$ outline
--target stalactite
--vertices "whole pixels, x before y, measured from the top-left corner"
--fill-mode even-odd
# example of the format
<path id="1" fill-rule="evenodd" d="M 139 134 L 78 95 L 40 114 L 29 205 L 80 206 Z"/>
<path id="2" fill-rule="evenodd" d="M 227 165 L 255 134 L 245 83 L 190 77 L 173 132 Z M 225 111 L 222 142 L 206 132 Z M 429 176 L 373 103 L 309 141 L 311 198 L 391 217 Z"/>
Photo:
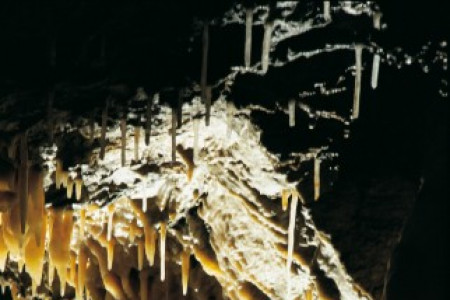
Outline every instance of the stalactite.
<path id="1" fill-rule="evenodd" d="M 171 151 L 172 162 L 175 163 L 176 161 L 176 141 L 177 115 L 176 108 L 172 108 L 172 117 L 171 138 L 171 147 L 172 153 Z"/>
<path id="2" fill-rule="evenodd" d="M 78 177 L 74 180 L 76 194 L 76 198 L 77 200 L 81 200 L 82 192 L 83 182 L 82 178 Z"/>
<path id="3" fill-rule="evenodd" d="M 178 94 L 177 109 L 177 128 L 180 128 L 182 125 L 183 117 L 182 119 L 183 113 L 183 100 L 184 90 L 182 89 L 180 89 Z"/>
<path id="4" fill-rule="evenodd" d="M 140 158 L 139 151 L 140 133 L 141 129 L 140 126 L 135 126 L 134 129 L 134 159 L 137 163 L 138 162 Z"/>
<path id="5" fill-rule="evenodd" d="M 138 239 L 137 242 L 137 251 L 138 265 L 138 269 L 140 272 L 143 268 L 144 260 L 144 242 L 142 239 Z"/>
<path id="6" fill-rule="evenodd" d="M 65 188 L 67 188 L 68 184 L 69 174 L 67 171 L 62 171 L 61 174 L 61 185 Z"/>
<path id="7" fill-rule="evenodd" d="M 262 56 L 261 60 L 262 68 L 262 72 L 264 75 L 267 71 L 269 66 L 269 56 L 271 44 L 271 38 L 273 26 L 273 24 L 271 21 L 267 21 L 265 25 L 264 26 L 264 34 L 262 50 Z"/>
<path id="8" fill-rule="evenodd" d="M 378 84 L 378 80 L 380 63 L 380 55 L 377 53 L 375 53 L 373 59 L 372 72 L 371 83 L 371 87 L 374 89 L 376 89 Z"/>
<path id="9" fill-rule="evenodd" d="M 19 189 L 20 221 L 21 231 L 22 235 L 25 234 L 26 229 L 26 225 L 28 210 L 28 189 L 29 191 L 28 180 L 29 165 L 28 156 L 28 150 L 27 133 L 22 135 L 20 143 L 20 159 L 19 182 Z"/>
<path id="10" fill-rule="evenodd" d="M 381 28 L 381 21 L 382 13 L 380 12 L 374 12 L 373 15 L 373 25 L 375 29 L 380 30 Z"/>
<path id="11" fill-rule="evenodd" d="M 64 295 L 65 287 L 67 276 L 67 269 L 69 261 L 70 253 L 70 243 L 72 234 L 73 222 L 73 214 L 71 210 L 57 210 L 53 211 L 54 217 L 53 227 L 49 245 L 49 253 L 51 260 L 51 262 L 57 270 L 60 281 L 60 295 L 63 296 Z"/>
<path id="12" fill-rule="evenodd" d="M 190 265 L 190 253 L 189 249 L 185 249 L 181 254 L 182 275 L 182 285 L 183 295 L 186 296 L 187 292 L 189 279 Z"/>
<path id="13" fill-rule="evenodd" d="M 331 21 L 330 5 L 330 1 L 324 1 L 323 4 L 323 10 L 324 16 L 324 20 L 328 22 L 329 21 Z"/>
<path id="14" fill-rule="evenodd" d="M 362 45 L 357 44 L 359 45 L 355 45 L 355 61 L 356 59 L 355 69 L 356 71 L 355 78 L 354 97 L 353 102 L 352 119 L 357 119 L 359 116 L 360 99 L 361 89 L 361 83 L 362 61 Z"/>
<path id="15" fill-rule="evenodd" d="M 245 54 L 244 52 L 245 66 L 247 68 L 249 68 L 251 64 L 251 57 L 252 37 L 253 17 L 253 9 L 251 8 L 247 8 L 246 11 L 246 26 L 245 47 Z"/>
<path id="16" fill-rule="evenodd" d="M 54 116 L 53 112 L 54 96 L 55 94 L 53 89 L 49 94 L 48 96 L 47 109 L 47 126 L 48 136 L 50 143 L 53 143 L 54 137 L 54 119 L 53 121 Z"/>
<path id="17" fill-rule="evenodd" d="M 0 272 L 4 272 L 7 260 L 8 254 L 9 251 L 4 239 L 3 233 L 4 229 L 2 228 L 0 228 Z M 3 217 L 0 213 L 0 218 L 4 218 Z"/>
<path id="18" fill-rule="evenodd" d="M 207 84 L 208 68 L 208 62 L 209 40 L 209 25 L 206 21 L 204 24 L 203 30 L 202 41 L 202 61 L 200 85 L 201 85 L 201 97 L 203 102 L 206 103 L 206 88 Z"/>
<path id="19" fill-rule="evenodd" d="M 282 210 L 285 211 L 287 210 L 288 204 L 288 199 L 290 195 L 290 190 L 286 189 L 283 189 L 282 192 Z"/>
<path id="20" fill-rule="evenodd" d="M 83 299 L 84 293 L 84 287 L 86 283 L 86 273 L 88 261 L 88 258 L 86 246 L 82 243 L 78 249 L 78 283 L 76 292 L 77 294 L 77 299 Z"/>
<path id="21" fill-rule="evenodd" d="M 156 245 L 156 236 L 157 234 L 155 230 L 150 224 L 146 224 L 144 229 L 145 241 L 145 252 L 147 259 L 149 262 L 150 266 L 154 266 L 154 261 Z"/>
<path id="22" fill-rule="evenodd" d="M 107 268 L 108 270 L 112 270 L 113 263 L 114 257 L 115 240 L 114 239 L 110 239 L 107 243 Z"/>
<path id="23" fill-rule="evenodd" d="M 56 159 L 55 166 L 55 179 L 56 189 L 58 189 L 59 190 L 62 183 L 62 174 L 63 170 L 62 161 L 58 159 Z"/>
<path id="24" fill-rule="evenodd" d="M 89 116 L 89 144 L 92 144 L 94 142 L 95 134 L 95 113 L 96 112 L 92 111 Z"/>
<path id="25" fill-rule="evenodd" d="M 291 268 L 293 252 L 294 240 L 294 235 L 296 219 L 296 214 L 298 202 L 298 198 L 299 196 L 297 191 L 292 192 L 292 198 L 290 210 L 290 214 L 288 232 L 288 253 L 286 266 L 287 284 L 287 295 L 286 299 L 291 299 Z"/>
<path id="26" fill-rule="evenodd" d="M 108 113 L 109 101 L 107 101 L 104 108 L 103 109 L 102 113 L 101 128 L 101 134 L 100 145 L 101 147 L 99 156 L 101 160 L 103 160 L 105 155 L 106 141 L 106 135 L 107 125 Z"/>
<path id="27" fill-rule="evenodd" d="M 126 122 L 126 115 L 123 115 L 120 121 L 121 137 L 121 164 L 123 168 L 126 164 Z"/>
<path id="28" fill-rule="evenodd" d="M 74 186 L 75 184 L 72 178 L 69 176 L 67 180 L 67 194 L 66 192 L 67 199 L 71 199 L 72 198 Z"/>
<path id="29" fill-rule="evenodd" d="M 193 151 L 194 163 L 197 163 L 199 156 L 198 157 L 199 151 L 199 119 L 194 117 L 193 122 L 194 139 L 193 144 Z"/>
<path id="30" fill-rule="evenodd" d="M 294 127 L 295 125 L 295 119 L 296 101 L 292 99 L 290 99 L 288 104 L 289 118 L 289 125 L 290 127 Z"/>
<path id="31" fill-rule="evenodd" d="M 79 225 L 80 235 L 80 239 L 83 240 L 85 236 L 85 225 L 86 215 L 86 211 L 84 207 L 83 206 L 80 210 L 80 221 Z"/>
<path id="32" fill-rule="evenodd" d="M 149 270 L 147 269 L 140 271 L 139 277 L 140 281 L 140 299 L 143 300 L 147 300 L 148 298 L 148 282 Z"/>
<path id="33" fill-rule="evenodd" d="M 113 220 L 115 208 L 114 203 L 112 203 L 108 206 L 107 213 L 108 211 L 108 216 L 107 233 L 107 241 L 110 241 L 112 236 L 113 226 Z"/>
<path id="34" fill-rule="evenodd" d="M 160 269 L 161 267 L 160 273 L 161 277 L 161 281 L 164 281 L 165 279 L 165 258 L 166 252 L 165 254 L 166 248 L 166 224 L 163 222 L 161 222 L 160 225 Z"/>
<path id="35" fill-rule="evenodd" d="M 142 202 L 142 210 L 144 213 L 147 212 L 148 206 L 148 199 L 145 197 L 143 197 Z"/>
<path id="36" fill-rule="evenodd" d="M 152 97 L 148 97 L 147 102 L 146 113 L 145 132 L 145 145 L 149 147 L 151 131 L 152 111 Z"/>
<path id="37" fill-rule="evenodd" d="M 207 86 L 205 92 L 206 110 L 205 122 L 206 126 L 209 126 L 210 122 L 211 112 L 212 94 L 212 88 L 211 86 Z"/>
<path id="38" fill-rule="evenodd" d="M 316 201 L 319 199 L 320 195 L 320 169 L 321 159 L 316 157 L 314 160 L 314 200 Z"/>

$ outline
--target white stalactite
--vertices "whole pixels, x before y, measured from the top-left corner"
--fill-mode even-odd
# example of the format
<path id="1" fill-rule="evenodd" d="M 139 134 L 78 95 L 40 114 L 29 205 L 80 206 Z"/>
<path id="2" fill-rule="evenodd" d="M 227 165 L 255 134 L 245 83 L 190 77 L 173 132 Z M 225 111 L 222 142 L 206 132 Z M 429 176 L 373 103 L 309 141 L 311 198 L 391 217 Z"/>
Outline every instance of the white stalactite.
<path id="1" fill-rule="evenodd" d="M 355 61 L 356 59 L 355 69 L 356 71 L 355 78 L 354 97 L 353 102 L 352 119 L 357 119 L 359 116 L 360 103 L 361 85 L 362 60 L 362 45 L 356 45 L 355 48 Z"/>
<path id="2" fill-rule="evenodd" d="M 159 224 L 161 225 L 160 229 L 160 275 L 161 281 L 164 281 L 165 279 L 165 266 L 166 238 L 166 224 L 163 222 Z"/>
<path id="3" fill-rule="evenodd" d="M 120 121 L 121 137 L 121 163 L 122 167 L 126 165 L 126 118 L 124 117 L 122 117 Z"/>
<path id="4" fill-rule="evenodd" d="M 316 157 L 314 160 L 314 200 L 316 201 L 319 199 L 320 195 L 320 169 L 321 159 Z"/>
<path id="5" fill-rule="evenodd" d="M 380 30 L 381 28 L 381 21 L 382 13 L 380 12 L 375 12 L 373 15 L 373 25 L 375 29 Z"/>
<path id="6" fill-rule="evenodd" d="M 371 83 L 371 87 L 374 89 L 376 89 L 378 85 L 379 70 L 380 62 L 380 55 L 376 53 L 375 52 L 373 59 L 372 72 Z"/>
<path id="7" fill-rule="evenodd" d="M 208 62 L 209 40 L 209 25 L 206 21 L 203 28 L 202 45 L 202 60 L 200 86 L 201 84 L 201 97 L 203 102 L 206 103 L 206 90 L 207 84 Z"/>
<path id="8" fill-rule="evenodd" d="M 198 160 L 199 148 L 199 119 L 195 117 L 194 116 L 193 123 L 194 138 L 193 145 L 193 150 L 194 162 L 195 164 Z"/>
<path id="9" fill-rule="evenodd" d="M 269 56 L 271 44 L 271 38 L 273 26 L 273 22 L 267 22 L 264 27 L 264 34 L 262 52 L 262 56 L 261 60 L 262 66 L 262 71 L 264 75 L 267 72 L 269 64 Z"/>
<path id="10" fill-rule="evenodd" d="M 114 209 L 114 205 L 112 204 L 110 204 L 107 209 L 108 215 L 107 233 L 107 241 L 110 241 L 112 237 L 113 225 Z"/>
<path id="11" fill-rule="evenodd" d="M 296 219 L 296 214 L 298 202 L 298 196 L 299 198 L 298 192 L 294 190 L 292 193 L 292 198 L 290 210 L 290 214 L 288 232 L 288 253 L 286 266 L 287 286 L 287 295 L 286 299 L 291 299 L 291 269 L 293 253 L 295 227 Z"/>
<path id="12" fill-rule="evenodd" d="M 296 101 L 292 99 L 293 100 L 289 100 L 288 106 L 289 114 L 289 125 L 290 127 L 294 127 L 295 125 L 295 115 L 296 105 Z"/>
<path id="13" fill-rule="evenodd" d="M 171 152 L 172 162 L 175 163 L 176 161 L 176 139 L 177 121 L 177 112 L 176 108 L 172 108 L 172 116 L 171 139 Z"/>
<path id="14" fill-rule="evenodd" d="M 144 213 L 147 212 L 148 206 L 148 200 L 144 195 L 142 202 L 142 210 Z"/>
<path id="15" fill-rule="evenodd" d="M 105 155 L 106 141 L 106 135 L 108 112 L 108 106 L 109 106 L 108 102 L 107 102 L 102 112 L 102 116 L 101 133 L 100 146 L 101 144 L 100 155 L 100 159 L 102 159 L 103 160 Z"/>
<path id="16" fill-rule="evenodd" d="M 207 86 L 205 91 L 206 109 L 206 113 L 205 122 L 206 126 L 209 126 L 210 122 L 211 109 L 212 95 L 212 90 L 211 86 Z"/>
<path id="17" fill-rule="evenodd" d="M 140 134 L 141 130 L 140 126 L 135 126 L 134 139 L 134 158 L 136 162 L 139 161 L 140 157 L 139 145 L 140 139 Z"/>
<path id="18" fill-rule="evenodd" d="M 152 110 L 152 97 L 148 97 L 147 102 L 146 120 L 145 127 L 145 145 L 148 146 L 150 142 L 151 128 Z"/>
<path id="19" fill-rule="evenodd" d="M 245 47 L 245 54 L 244 52 L 245 58 L 244 56 L 245 62 L 245 68 L 249 68 L 251 64 L 251 60 L 252 40 L 252 35 L 253 15 L 253 9 L 251 8 L 247 8 L 246 11 L 246 26 Z"/>
<path id="20" fill-rule="evenodd" d="M 324 1 L 323 4 L 323 12 L 325 21 L 329 21 L 331 20 L 330 5 L 330 1 Z"/>

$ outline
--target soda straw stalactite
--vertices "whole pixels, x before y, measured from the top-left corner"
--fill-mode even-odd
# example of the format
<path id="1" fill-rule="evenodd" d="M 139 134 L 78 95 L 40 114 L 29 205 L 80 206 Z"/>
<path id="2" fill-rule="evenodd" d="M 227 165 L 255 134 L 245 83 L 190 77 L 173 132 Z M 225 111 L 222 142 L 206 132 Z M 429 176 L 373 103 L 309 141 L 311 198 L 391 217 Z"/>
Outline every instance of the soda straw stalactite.
<path id="1" fill-rule="evenodd" d="M 245 68 L 249 68 L 251 64 L 251 59 L 252 41 L 252 37 L 253 17 L 253 9 L 251 8 L 247 8 L 246 11 L 246 25 L 245 46 L 244 54 Z"/>

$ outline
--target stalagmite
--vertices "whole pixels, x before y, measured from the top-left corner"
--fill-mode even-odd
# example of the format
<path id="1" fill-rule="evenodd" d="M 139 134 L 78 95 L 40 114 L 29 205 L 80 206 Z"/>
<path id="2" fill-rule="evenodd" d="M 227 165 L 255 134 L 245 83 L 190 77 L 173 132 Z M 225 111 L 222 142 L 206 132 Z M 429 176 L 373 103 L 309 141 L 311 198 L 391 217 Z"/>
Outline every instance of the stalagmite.
<path id="1" fill-rule="evenodd" d="M 113 220 L 115 208 L 114 203 L 112 203 L 108 206 L 107 210 L 108 212 L 108 216 L 107 233 L 107 241 L 110 241 L 112 236 L 113 226 Z"/>
<path id="2" fill-rule="evenodd" d="M 73 189 L 75 184 L 72 178 L 69 176 L 67 180 L 67 191 L 66 195 L 68 199 L 71 199 L 73 194 Z"/>
<path id="3" fill-rule="evenodd" d="M 140 299 L 143 300 L 147 300 L 148 298 L 148 280 L 149 270 L 147 269 L 143 270 L 142 270 L 139 275 L 140 281 Z"/>
<path id="4" fill-rule="evenodd" d="M 83 181 L 80 177 L 77 177 L 74 181 L 75 185 L 76 197 L 77 200 L 81 200 L 82 193 Z"/>
<path id="5" fill-rule="evenodd" d="M 323 4 L 323 9 L 324 17 L 325 21 L 329 21 L 331 20 L 330 5 L 330 1 L 324 1 Z"/>
<path id="6" fill-rule="evenodd" d="M 189 249 L 185 249 L 182 253 L 181 255 L 182 273 L 182 283 L 183 295 L 186 296 L 187 292 L 189 278 L 190 266 L 190 253 Z"/>
<path id="7" fill-rule="evenodd" d="M 138 263 L 138 269 L 140 272 L 143 268 L 144 260 L 144 246 L 145 248 L 144 242 L 142 239 L 138 239 L 137 241 Z"/>
<path id="8" fill-rule="evenodd" d="M 288 199 L 290 195 L 290 190 L 286 189 L 283 189 L 282 192 L 282 210 L 285 211 L 287 210 L 288 204 Z"/>
<path id="9" fill-rule="evenodd" d="M 296 219 L 296 215 L 298 200 L 299 195 L 297 191 L 293 191 L 292 196 L 292 200 L 290 210 L 290 214 L 288 232 L 288 254 L 286 266 L 287 284 L 287 295 L 286 299 L 291 299 L 291 268 L 293 252 L 294 240 L 294 235 Z"/>
<path id="10" fill-rule="evenodd" d="M 360 98 L 361 88 L 362 56 L 362 45 L 358 44 L 359 45 L 355 45 L 355 61 L 356 59 L 355 69 L 356 71 L 355 78 L 354 97 L 353 102 L 352 119 L 357 119 L 359 116 Z"/>
<path id="11" fill-rule="evenodd" d="M 161 267 L 160 273 L 161 277 L 161 281 L 164 281 L 165 279 L 165 262 L 166 234 L 166 224 L 163 222 L 161 222 L 160 225 L 160 269 Z"/>
<path id="12" fill-rule="evenodd" d="M 172 162 L 175 163 L 176 161 L 176 141 L 177 115 L 176 108 L 172 108 L 172 117 L 171 138 L 171 151 Z"/>
<path id="13" fill-rule="evenodd" d="M 376 89 L 378 84 L 379 68 L 380 64 L 380 55 L 377 53 L 375 53 L 373 59 L 372 72 L 371 83 L 371 87 L 374 89 Z"/>
<path id="14" fill-rule="evenodd" d="M 151 129 L 152 111 L 152 97 L 148 97 L 147 102 L 146 118 L 145 129 L 145 145 L 148 146 L 150 142 Z"/>
<path id="15" fill-rule="evenodd" d="M 206 111 L 205 122 L 206 126 L 209 126 L 210 122 L 211 109 L 212 95 L 212 88 L 211 86 L 207 86 L 205 92 L 206 107 Z"/>
<path id="16" fill-rule="evenodd" d="M 122 117 L 120 121 L 121 137 L 121 163 L 122 167 L 126 165 L 126 116 L 122 116 Z"/>
<path id="17" fill-rule="evenodd" d="M 295 125 L 295 117 L 296 101 L 292 99 L 290 99 L 288 104 L 289 116 L 289 125 L 290 127 L 294 127 Z"/>
<path id="18" fill-rule="evenodd" d="M 101 146 L 99 158 L 103 160 L 105 155 L 106 141 L 106 133 L 107 127 L 108 111 L 109 101 L 107 101 L 105 106 L 102 112 L 101 129 L 101 133 L 100 146 Z"/>
<path id="19" fill-rule="evenodd" d="M 134 159 L 136 162 L 139 161 L 140 157 L 139 153 L 139 149 L 140 133 L 141 129 L 140 126 L 135 126 L 134 131 L 135 129 L 134 136 Z"/>
<path id="20" fill-rule="evenodd" d="M 246 26 L 245 47 L 245 54 L 244 52 L 245 58 L 245 68 L 249 68 L 251 64 L 251 56 L 252 36 L 253 15 L 253 9 L 251 8 L 247 8 L 246 11 Z"/>
<path id="21" fill-rule="evenodd" d="M 27 135 L 26 133 L 21 137 L 20 146 L 20 158 L 19 181 L 19 193 L 20 219 L 21 233 L 25 234 L 26 229 L 26 225 L 28 210 L 28 188 L 29 190 L 28 181 L 29 164 L 28 157 L 28 148 Z"/>
<path id="22" fill-rule="evenodd" d="M 316 201 L 319 199 L 320 195 L 320 169 L 321 159 L 316 157 L 314 160 L 314 200 Z"/>
<path id="23" fill-rule="evenodd" d="M 195 118 L 194 116 L 193 123 L 194 138 L 193 145 L 193 151 L 194 163 L 197 163 L 198 159 L 199 147 L 199 122 L 198 118 Z"/>
<path id="24" fill-rule="evenodd" d="M 262 50 L 262 59 L 261 57 L 262 71 L 264 75 L 267 72 L 269 64 L 269 56 L 271 44 L 271 39 L 273 24 L 270 20 L 264 25 L 264 34 Z"/>
<path id="25" fill-rule="evenodd" d="M 206 91 L 208 67 L 208 62 L 209 40 L 209 25 L 206 21 L 204 24 L 202 39 L 202 56 L 201 77 L 200 81 L 201 89 L 201 97 L 203 102 L 206 103 Z"/>
<path id="26" fill-rule="evenodd" d="M 83 206 L 80 210 L 80 221 L 79 225 L 80 235 L 80 239 L 83 240 L 85 235 L 85 225 L 86 215 L 86 211 L 84 207 Z"/>

